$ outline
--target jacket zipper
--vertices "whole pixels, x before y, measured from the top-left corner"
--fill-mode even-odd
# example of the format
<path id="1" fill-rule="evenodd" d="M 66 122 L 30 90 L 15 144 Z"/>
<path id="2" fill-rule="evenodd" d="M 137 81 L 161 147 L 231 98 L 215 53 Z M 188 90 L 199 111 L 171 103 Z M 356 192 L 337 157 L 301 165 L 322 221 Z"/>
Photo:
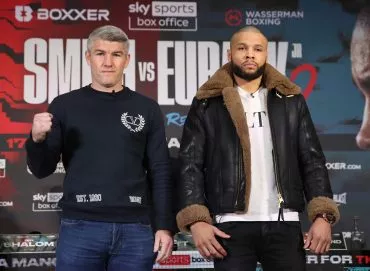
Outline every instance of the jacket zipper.
<path id="1" fill-rule="evenodd" d="M 269 103 L 270 97 L 270 92 L 267 96 L 267 109 L 269 118 L 271 135 L 272 140 L 273 144 L 273 148 L 272 153 L 274 168 L 275 181 L 277 189 L 278 195 L 279 212 L 278 216 L 278 220 L 279 222 L 281 217 L 284 222 L 283 207 L 284 203 L 284 199 L 282 191 L 279 180 L 280 180 L 278 173 L 278 168 L 276 156 L 274 152 L 276 145 L 275 139 L 275 135 L 272 123 L 272 117 L 270 113 L 269 107 Z"/>
<path id="2" fill-rule="evenodd" d="M 240 181 L 241 177 L 240 162 L 238 164 L 238 176 L 237 187 L 237 191 L 235 205 L 234 207 L 236 208 L 238 205 L 239 196 L 240 192 Z M 237 147 L 237 153 L 238 157 L 237 161 L 240 161 L 240 147 Z M 237 137 L 239 136 L 236 136 L 238 141 L 239 140 L 241 140 Z M 243 156 L 242 158 L 242 163 L 243 161 Z"/>
<path id="3" fill-rule="evenodd" d="M 279 208 L 281 208 L 284 201 L 282 194 L 282 190 L 280 186 L 280 184 L 278 180 L 278 176 L 277 172 L 278 172 L 274 150 L 272 150 L 272 153 L 274 168 L 275 182 L 277 187 L 278 195 Z"/>

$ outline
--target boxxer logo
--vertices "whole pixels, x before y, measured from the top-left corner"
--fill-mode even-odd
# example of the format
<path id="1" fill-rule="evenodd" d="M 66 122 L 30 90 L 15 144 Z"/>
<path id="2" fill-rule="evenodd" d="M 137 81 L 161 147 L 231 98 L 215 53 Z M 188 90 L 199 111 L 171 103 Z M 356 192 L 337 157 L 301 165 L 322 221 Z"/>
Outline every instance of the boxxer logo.
<path id="1" fill-rule="evenodd" d="M 31 21 L 32 17 L 32 8 L 29 6 L 15 6 L 15 16 L 16 20 L 20 21 L 21 22 L 27 22 Z"/>
<path id="2" fill-rule="evenodd" d="M 121 119 L 122 122 L 126 128 L 132 132 L 139 132 L 144 128 L 145 124 L 145 120 L 143 116 L 138 114 L 137 117 L 131 116 L 126 112 L 122 114 Z"/>
<path id="3" fill-rule="evenodd" d="M 45 21 L 45 20 L 60 21 L 79 21 L 109 21 L 109 17 L 110 13 L 108 9 L 63 9 L 55 8 L 49 9 L 43 8 L 39 8 L 35 10 L 35 14 L 33 17 L 33 9 L 29 6 L 15 6 L 15 17 L 18 21 L 23 22 L 30 22 L 32 19 Z"/>

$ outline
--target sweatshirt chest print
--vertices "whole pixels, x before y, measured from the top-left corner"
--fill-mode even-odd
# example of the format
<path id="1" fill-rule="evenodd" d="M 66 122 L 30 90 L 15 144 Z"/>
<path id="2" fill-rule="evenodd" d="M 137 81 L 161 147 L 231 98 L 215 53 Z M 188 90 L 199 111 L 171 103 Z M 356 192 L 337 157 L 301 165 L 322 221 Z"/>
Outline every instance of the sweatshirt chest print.
<path id="1" fill-rule="evenodd" d="M 265 111 L 260 111 L 258 112 L 250 112 L 252 113 L 245 112 L 246 117 L 247 119 L 247 123 L 249 128 L 259 128 L 264 127 L 267 119 L 267 115 Z"/>
<path id="2" fill-rule="evenodd" d="M 128 112 L 126 112 L 121 115 L 121 120 L 124 126 L 130 131 L 136 133 L 141 131 L 144 127 L 146 122 L 144 117 L 143 116 L 139 114 L 136 116 L 134 116 L 128 115 Z"/>

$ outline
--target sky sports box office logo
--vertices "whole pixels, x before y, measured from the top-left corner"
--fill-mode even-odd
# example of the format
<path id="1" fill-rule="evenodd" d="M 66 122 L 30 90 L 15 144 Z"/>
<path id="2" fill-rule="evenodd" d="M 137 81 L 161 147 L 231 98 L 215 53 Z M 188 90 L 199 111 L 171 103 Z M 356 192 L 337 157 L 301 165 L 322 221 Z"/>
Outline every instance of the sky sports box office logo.
<path id="1" fill-rule="evenodd" d="M 129 15 L 128 22 L 130 30 L 147 31 L 197 31 L 197 2 L 174 2 L 154 1 L 149 4 L 143 4 L 138 1 L 128 6 Z"/>

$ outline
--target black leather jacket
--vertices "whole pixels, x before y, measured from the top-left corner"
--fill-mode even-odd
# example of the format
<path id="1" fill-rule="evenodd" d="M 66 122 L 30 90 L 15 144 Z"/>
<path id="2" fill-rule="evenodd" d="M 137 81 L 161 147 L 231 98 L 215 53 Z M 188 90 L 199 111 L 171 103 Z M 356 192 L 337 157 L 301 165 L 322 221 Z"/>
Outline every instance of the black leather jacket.
<path id="1" fill-rule="evenodd" d="M 180 211 L 177 216 L 177 220 L 180 230 L 186 231 L 188 225 L 197 221 L 205 221 L 211 223 L 211 216 L 216 214 L 248 211 L 250 192 L 250 151 L 248 130 L 243 107 L 238 93 L 234 86 L 228 64 L 223 67 L 198 91 L 197 96 L 193 101 L 184 126 L 179 156 L 180 162 L 180 174 L 178 186 L 180 207 Z M 308 212 L 311 220 L 320 212 L 329 212 L 333 214 L 339 219 L 339 212 L 332 198 L 332 194 L 324 157 L 312 120 L 303 95 L 299 93 L 299 88 L 268 65 L 264 77 L 264 84 L 269 90 L 267 103 L 273 146 L 273 155 L 276 184 L 281 199 L 280 206 L 298 211 L 303 211 L 305 206 L 305 197 L 309 204 Z"/>

